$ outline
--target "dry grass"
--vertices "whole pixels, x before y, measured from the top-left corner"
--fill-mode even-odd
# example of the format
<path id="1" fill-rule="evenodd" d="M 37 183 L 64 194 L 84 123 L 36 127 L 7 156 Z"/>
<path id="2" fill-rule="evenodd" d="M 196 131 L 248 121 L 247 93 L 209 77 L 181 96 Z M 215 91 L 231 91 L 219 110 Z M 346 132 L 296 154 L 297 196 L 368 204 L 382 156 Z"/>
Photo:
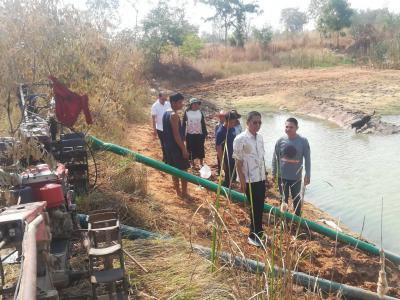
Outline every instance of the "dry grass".
<path id="1" fill-rule="evenodd" d="M 272 64 L 268 61 L 239 61 L 241 62 L 225 61 L 211 60 L 201 59 L 193 63 L 193 66 L 197 69 L 202 73 L 204 77 L 209 78 L 224 78 L 236 75 L 258 72 L 266 71 L 272 68 Z"/>
<path id="2" fill-rule="evenodd" d="M 5 280 L 5 284 L 11 285 L 17 282 L 18 279 L 20 275 L 20 269 L 19 264 L 5 264 L 7 265 L 3 265 L 4 269 Z"/>
<path id="3" fill-rule="evenodd" d="M 159 299 L 244 299 L 249 298 L 248 289 L 245 285 L 247 280 L 240 280 L 240 291 L 237 288 L 238 273 L 231 269 L 222 268 L 215 273 L 210 273 L 210 262 L 191 251 L 190 247 L 182 240 L 138 240 L 136 241 L 124 241 L 124 248 L 142 263 L 150 272 L 144 273 L 127 259 L 128 271 L 131 283 L 135 288 L 140 299 L 149 299 L 143 295 L 146 294 Z M 240 276 L 251 277 L 249 274 L 241 273 Z"/>
<path id="4" fill-rule="evenodd" d="M 197 69 L 207 78 L 220 78 L 229 77 L 235 75 L 253 73 L 266 71 L 272 68 L 283 67 L 302 68 L 328 67 L 352 63 L 351 60 L 342 54 L 335 53 L 317 42 L 315 37 L 311 39 L 307 33 L 303 36 L 299 36 L 294 38 L 287 38 L 279 37 L 275 40 L 265 49 L 254 43 L 247 43 L 243 49 L 232 47 L 225 47 L 221 45 L 207 45 L 202 52 L 201 58 L 193 62 L 193 66 Z"/>
<path id="5" fill-rule="evenodd" d="M 289 66 L 292 68 L 304 68 L 327 67 L 331 67 L 341 65 L 350 64 L 353 62 L 344 55 L 340 55 L 333 52 L 327 49 L 300 48 L 285 52 L 281 52 L 277 54 L 277 58 L 282 66 Z"/>
<path id="6" fill-rule="evenodd" d="M 86 196 L 80 196 L 77 200 L 78 210 L 82 212 L 87 212 L 91 210 L 110 208 L 118 212 L 122 223 L 147 229 L 153 230 L 157 230 L 160 223 L 158 219 L 162 218 L 163 208 L 152 201 L 147 194 L 148 181 L 146 171 L 142 164 L 135 163 L 131 160 L 118 157 L 109 153 L 96 153 L 98 172 L 100 175 L 96 188 Z"/>
<path id="7" fill-rule="evenodd" d="M 147 269 L 148 273 L 144 272 L 126 256 L 126 267 L 135 299 L 267 299 L 338 299 L 333 295 L 324 295 L 308 291 L 302 287 L 295 285 L 289 287 L 285 285 L 284 278 L 280 277 L 273 282 L 270 276 L 270 272 L 248 273 L 245 269 L 237 268 L 226 262 L 220 262 L 215 272 L 211 272 L 211 262 L 192 250 L 191 245 L 181 239 L 172 239 L 168 240 L 138 240 L 134 241 L 124 240 L 124 249 L 133 256 Z"/>

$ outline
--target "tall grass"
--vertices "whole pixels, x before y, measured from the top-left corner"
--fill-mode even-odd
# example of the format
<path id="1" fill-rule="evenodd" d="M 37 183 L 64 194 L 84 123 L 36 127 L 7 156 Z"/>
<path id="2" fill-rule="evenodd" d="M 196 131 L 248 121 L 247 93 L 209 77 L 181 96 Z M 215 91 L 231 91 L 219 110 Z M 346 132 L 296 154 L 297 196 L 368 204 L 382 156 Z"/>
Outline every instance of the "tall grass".
<path id="1" fill-rule="evenodd" d="M 351 60 L 344 55 L 339 55 L 332 52 L 326 49 L 309 49 L 301 48 L 285 52 L 281 52 L 277 54 L 278 58 L 282 66 L 288 66 L 292 68 L 304 68 L 327 67 L 331 67 L 335 66 L 348 64 L 352 64 L 352 60 Z"/>
<path id="2" fill-rule="evenodd" d="M 344 54 L 339 54 L 328 49 L 315 41 L 315 37 L 310 42 L 306 35 L 299 41 L 289 38 L 285 40 L 281 39 L 272 42 L 267 48 L 263 48 L 255 43 L 247 43 L 243 49 L 232 47 L 226 47 L 219 45 L 206 45 L 201 54 L 201 57 L 191 64 L 202 73 L 204 77 L 211 78 L 220 78 L 243 74 L 267 71 L 273 68 L 285 67 L 296 68 L 330 67 L 352 63 L 352 60 Z"/>
<path id="3" fill-rule="evenodd" d="M 213 60 L 201 59 L 194 62 L 192 65 L 202 73 L 204 77 L 211 79 L 216 78 L 224 78 L 236 75 L 247 74 L 257 72 L 262 72 L 270 70 L 273 66 L 270 61 L 236 61 L 238 62 L 230 61 L 223 61 Z"/>
<path id="4" fill-rule="evenodd" d="M 88 94 L 90 107 L 95 122 L 91 127 L 90 132 L 114 141 L 121 141 L 125 138 L 124 130 L 128 121 L 141 120 L 144 114 L 143 107 L 147 97 L 147 85 L 144 74 L 143 59 L 130 40 L 118 35 L 113 37 L 107 32 L 107 28 L 99 28 L 94 17 L 91 13 L 77 10 L 70 6 L 60 7 L 58 0 L 43 1 L 37 0 L 1 1 L 0 6 L 2 10 L 0 17 L 0 50 L 2 54 L 0 58 L 0 103 L 3 108 L 9 92 L 11 93 L 13 106 L 11 113 L 15 122 L 18 118 L 18 111 L 16 95 L 16 88 L 18 83 L 46 80 L 49 75 L 53 75 L 57 77 L 73 90 L 81 94 Z M 87 129 L 81 119 L 74 129 Z M 0 124 L 3 127 L 8 124 Z"/>

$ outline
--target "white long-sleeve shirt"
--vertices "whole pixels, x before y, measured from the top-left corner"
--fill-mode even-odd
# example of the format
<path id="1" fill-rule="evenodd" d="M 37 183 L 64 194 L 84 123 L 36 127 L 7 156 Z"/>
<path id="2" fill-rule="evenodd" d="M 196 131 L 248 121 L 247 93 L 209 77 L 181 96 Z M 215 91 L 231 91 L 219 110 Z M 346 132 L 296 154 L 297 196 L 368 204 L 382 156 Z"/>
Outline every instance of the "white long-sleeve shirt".
<path id="1" fill-rule="evenodd" d="M 262 181 L 266 179 L 266 173 L 264 159 L 265 152 L 264 147 L 263 137 L 259 134 L 253 135 L 247 129 L 236 137 L 233 143 L 233 158 L 237 160 L 242 161 L 242 171 L 245 177 L 246 182 L 250 183 Z"/>

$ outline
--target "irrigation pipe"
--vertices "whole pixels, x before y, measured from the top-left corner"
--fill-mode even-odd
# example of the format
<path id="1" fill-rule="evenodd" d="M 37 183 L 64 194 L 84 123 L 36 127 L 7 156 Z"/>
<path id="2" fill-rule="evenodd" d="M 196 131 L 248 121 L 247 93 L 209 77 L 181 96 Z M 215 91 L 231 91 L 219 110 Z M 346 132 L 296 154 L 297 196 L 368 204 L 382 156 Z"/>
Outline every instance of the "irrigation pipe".
<path id="1" fill-rule="evenodd" d="M 348 299 L 355 299 L 376 300 L 380 299 L 393 300 L 398 299 L 388 296 L 381 298 L 376 293 L 359 288 L 312 276 L 302 272 L 291 271 L 274 266 L 274 272 L 281 274 L 290 273 L 295 283 L 309 289 L 309 290 L 316 291 L 320 290 L 326 293 L 339 294 Z M 253 260 L 231 255 L 225 252 L 220 252 L 219 258 L 226 263 L 253 273 L 261 273 L 265 271 L 265 264 Z M 171 239 L 170 237 L 161 235 L 133 227 L 121 225 L 121 235 L 125 238 L 132 240 L 137 239 Z M 195 250 L 202 256 L 211 261 L 211 249 L 209 248 L 198 245 L 192 245 L 194 250 Z M 82 227 L 87 227 L 87 216 L 82 214 L 77 214 Z"/>
<path id="2" fill-rule="evenodd" d="M 362 299 L 366 300 L 391 299 L 398 299 L 386 295 L 384 298 L 380 298 L 377 293 L 376 293 L 359 288 L 343 284 L 317 277 L 312 276 L 302 272 L 291 271 L 274 266 L 274 271 L 279 274 L 285 274 L 289 273 L 293 277 L 293 281 L 297 284 L 307 288 L 314 292 L 321 290 L 324 292 L 332 294 L 339 294 L 348 299 Z M 220 255 L 221 260 L 228 264 L 234 265 L 236 267 L 243 268 L 252 273 L 263 273 L 266 269 L 265 264 L 249 259 L 231 255 L 225 252 L 221 252 Z M 211 258 L 211 250 L 210 248 L 197 245 L 193 245 L 193 248 L 201 255 L 209 259 Z"/>
<path id="3" fill-rule="evenodd" d="M 218 188 L 217 184 L 211 181 L 199 177 L 168 165 L 156 160 L 115 144 L 110 143 L 106 143 L 93 136 L 87 136 L 87 140 L 91 145 L 93 150 L 97 150 L 108 151 L 118 155 L 132 157 L 135 161 L 146 165 L 172 175 L 183 179 L 194 184 L 203 186 L 205 188 L 212 191 L 217 192 Z M 346 243 L 373 255 L 379 256 L 380 252 L 380 248 L 372 244 L 353 237 L 347 234 L 333 230 L 310 220 L 297 216 L 288 212 L 281 212 L 279 208 L 265 203 L 264 208 L 264 212 L 270 212 L 276 216 L 283 217 L 288 220 L 292 220 L 298 223 L 302 226 L 312 231 L 319 233 L 332 239 Z M 247 202 L 247 199 L 245 195 L 236 191 L 224 187 L 220 187 L 223 194 L 228 195 L 229 198 L 236 202 Z M 386 258 L 400 268 L 400 256 L 396 254 L 384 250 Z"/>

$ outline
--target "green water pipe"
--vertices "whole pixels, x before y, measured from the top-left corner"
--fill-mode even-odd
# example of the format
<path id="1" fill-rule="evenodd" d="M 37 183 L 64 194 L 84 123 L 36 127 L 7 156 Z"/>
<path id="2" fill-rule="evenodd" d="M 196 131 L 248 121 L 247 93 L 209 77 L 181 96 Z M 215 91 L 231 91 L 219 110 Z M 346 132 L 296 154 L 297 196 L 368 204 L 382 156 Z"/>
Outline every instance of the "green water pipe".
<path id="1" fill-rule="evenodd" d="M 397 299 L 386 295 L 382 299 L 376 293 L 359 288 L 309 275 L 303 272 L 291 271 L 274 266 L 274 271 L 278 274 L 285 274 L 289 273 L 292 276 L 295 283 L 313 291 L 321 290 L 326 293 L 340 294 L 347 299 L 355 299 L 376 300 L 380 299 L 391 300 Z M 222 261 L 235 267 L 242 268 L 249 272 L 255 273 L 266 272 L 265 264 L 260 262 L 242 257 L 232 255 L 225 252 L 220 252 L 219 256 Z M 171 237 L 165 236 L 134 227 L 123 225 L 121 225 L 121 233 L 122 237 L 130 240 L 141 239 L 171 239 Z M 194 244 L 190 246 L 201 255 L 211 261 L 211 250 L 210 248 Z M 81 227 L 87 228 L 87 215 L 82 214 L 78 214 L 78 217 Z"/>
<path id="2" fill-rule="evenodd" d="M 109 151 L 118 155 L 131 157 L 138 162 L 172 175 L 183 179 L 194 184 L 202 186 L 207 189 L 212 191 L 217 192 L 218 188 L 217 184 L 211 181 L 199 177 L 184 171 L 178 169 L 159 161 L 143 155 L 126 148 L 110 143 L 106 143 L 93 136 L 88 136 L 87 139 L 93 150 Z M 353 237 L 347 234 L 328 228 L 310 220 L 297 216 L 288 212 L 281 212 L 279 208 L 265 203 L 264 206 L 264 211 L 286 219 L 291 220 L 310 230 L 339 241 L 346 243 L 371 254 L 379 256 L 380 250 L 378 247 L 372 244 Z M 239 202 L 248 202 L 245 194 L 223 187 L 221 187 L 221 194 L 224 194 L 234 201 Z M 385 251 L 385 257 L 390 261 L 400 268 L 400 256 L 391 252 Z"/>
<path id="3" fill-rule="evenodd" d="M 331 294 L 340 294 L 343 298 L 348 299 L 379 300 L 395 300 L 396 298 L 389 296 L 385 296 L 382 298 L 376 293 L 356 287 L 351 286 L 322 278 L 309 275 L 302 272 L 292 271 L 275 266 L 273 267 L 275 274 L 286 274 L 291 276 L 296 284 L 304 287 L 311 291 L 317 292 L 321 290 L 326 293 Z M 258 273 L 267 272 L 269 268 L 266 268 L 265 264 L 254 260 L 231 255 L 231 254 L 225 252 L 221 252 L 219 257 L 223 261 L 228 264 L 244 269 L 252 273 Z M 193 245 L 193 248 L 201 255 L 210 260 L 211 258 L 211 250 L 210 248 L 197 245 Z"/>

